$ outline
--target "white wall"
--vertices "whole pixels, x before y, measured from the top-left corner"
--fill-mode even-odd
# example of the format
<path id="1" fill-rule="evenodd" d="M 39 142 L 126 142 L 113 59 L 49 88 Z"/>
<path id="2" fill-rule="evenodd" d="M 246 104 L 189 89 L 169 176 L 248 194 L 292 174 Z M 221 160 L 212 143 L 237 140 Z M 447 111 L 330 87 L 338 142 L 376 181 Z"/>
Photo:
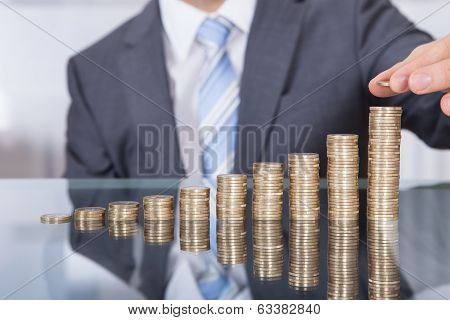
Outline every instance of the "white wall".
<path id="1" fill-rule="evenodd" d="M 66 61 L 74 52 L 54 39 L 50 34 L 77 51 L 84 48 L 141 10 L 146 0 L 1 0 L 0 5 L 0 177 L 55 177 L 61 175 L 64 165 L 64 149 L 66 115 L 69 103 L 69 98 L 66 87 Z M 450 179 L 450 166 L 444 164 L 450 163 L 450 151 L 436 151 L 428 148 L 410 133 L 405 133 L 403 146 L 402 169 L 402 177 L 406 179 Z M 394 0 L 403 12 L 414 21 L 419 21 L 448 0 Z M 437 38 L 450 32 L 450 5 L 419 24 L 420 27 L 433 33 Z M 50 33 L 48 34 L 39 29 L 27 20 L 27 18 Z M 1 4 L 3 1 L 19 12 L 14 12 Z"/>
<path id="2" fill-rule="evenodd" d="M 64 149 L 66 118 L 69 102 L 66 81 L 66 66 L 68 58 L 75 53 L 16 13 L 0 4 L 0 159 L 0 177 L 56 177 L 62 174 L 64 166 Z M 106 0 L 102 1 L 76 0 L 70 1 L 46 0 L 5 1 L 21 14 L 41 27 L 70 47 L 79 50 L 84 48 L 141 10 L 145 1 L 117 1 Z"/>

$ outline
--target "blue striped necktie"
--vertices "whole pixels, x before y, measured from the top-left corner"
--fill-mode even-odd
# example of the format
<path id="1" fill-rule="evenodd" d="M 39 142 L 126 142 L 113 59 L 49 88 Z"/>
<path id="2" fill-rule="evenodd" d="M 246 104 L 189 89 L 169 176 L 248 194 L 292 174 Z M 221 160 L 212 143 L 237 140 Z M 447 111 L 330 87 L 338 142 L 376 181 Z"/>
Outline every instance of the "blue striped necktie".
<path id="1" fill-rule="evenodd" d="M 227 20 L 219 18 L 215 20 L 207 18 L 198 29 L 197 40 L 204 45 L 208 53 L 199 93 L 198 98 L 199 139 L 202 152 L 202 164 L 203 176 L 212 189 L 215 190 L 217 174 L 231 173 L 234 167 L 236 131 L 238 122 L 239 90 L 239 84 L 225 46 L 232 26 Z M 211 227 L 212 250 L 216 253 L 215 210 L 212 211 Z M 213 209 L 215 208 L 215 197 L 213 197 Z"/>
<path id="2" fill-rule="evenodd" d="M 197 35 L 197 39 L 205 48 L 207 56 L 201 77 L 202 81 L 198 95 L 198 110 L 199 136 L 202 153 L 202 171 L 204 179 L 211 188 L 211 247 L 213 254 L 217 255 L 216 232 L 215 196 L 216 184 L 216 175 L 232 172 L 234 164 L 236 133 L 238 121 L 238 107 L 240 102 L 239 93 L 239 84 L 228 54 L 226 50 L 226 45 L 232 26 L 230 22 L 222 18 L 213 19 L 207 18 L 200 26 Z M 222 272 L 216 266 L 210 265 L 211 272 L 205 281 L 199 281 L 199 288 L 206 299 L 217 299 L 226 289 L 229 283 L 228 276 Z"/>

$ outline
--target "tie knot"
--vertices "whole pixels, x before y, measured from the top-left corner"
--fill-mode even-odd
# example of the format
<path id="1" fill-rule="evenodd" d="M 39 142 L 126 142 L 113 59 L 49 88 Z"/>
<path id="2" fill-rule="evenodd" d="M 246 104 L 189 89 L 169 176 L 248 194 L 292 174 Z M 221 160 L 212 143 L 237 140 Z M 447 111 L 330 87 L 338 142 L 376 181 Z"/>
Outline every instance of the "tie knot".
<path id="1" fill-rule="evenodd" d="M 199 28 L 197 34 L 197 39 L 201 42 L 214 45 L 220 48 L 224 47 L 227 41 L 232 26 L 227 20 L 219 18 L 215 19 L 206 18 L 202 23 Z"/>

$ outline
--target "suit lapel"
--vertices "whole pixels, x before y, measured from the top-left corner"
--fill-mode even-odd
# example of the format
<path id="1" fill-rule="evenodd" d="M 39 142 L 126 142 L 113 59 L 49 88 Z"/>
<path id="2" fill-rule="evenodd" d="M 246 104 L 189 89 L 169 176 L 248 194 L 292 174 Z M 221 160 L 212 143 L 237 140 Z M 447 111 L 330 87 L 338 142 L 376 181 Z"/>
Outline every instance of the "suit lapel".
<path id="1" fill-rule="evenodd" d="M 171 129 L 171 135 L 174 139 L 174 143 L 170 143 L 168 147 L 163 147 L 163 162 L 171 163 L 170 168 L 172 175 L 182 169 L 177 135 L 173 129 L 176 127 L 173 105 L 170 95 L 164 53 L 162 37 L 163 32 L 158 2 L 157 0 L 152 0 L 140 15 L 135 18 L 130 25 L 125 35 L 125 48 L 119 55 L 119 67 L 128 109 L 130 110 L 133 123 L 137 129 L 141 125 L 155 125 L 161 128 L 166 125 Z M 137 148 L 143 148 L 144 139 L 139 139 L 140 144 Z M 169 139 L 165 135 L 163 139 Z M 160 167 L 164 163 L 159 163 Z M 172 170 L 177 167 L 177 171 Z"/>
<path id="2" fill-rule="evenodd" d="M 239 114 L 239 120 L 241 135 L 237 148 L 236 161 L 236 171 L 247 171 L 255 161 L 261 161 L 264 154 L 264 145 L 268 136 L 273 119 L 277 112 L 278 102 L 287 78 L 294 52 L 298 45 L 303 13 L 305 5 L 303 1 L 287 0 L 259 0 L 249 36 L 245 61 L 245 65 L 241 82 L 241 102 Z M 252 138 L 249 134 L 242 131 L 246 125 L 252 125 L 263 128 L 257 130 L 257 138 Z"/>

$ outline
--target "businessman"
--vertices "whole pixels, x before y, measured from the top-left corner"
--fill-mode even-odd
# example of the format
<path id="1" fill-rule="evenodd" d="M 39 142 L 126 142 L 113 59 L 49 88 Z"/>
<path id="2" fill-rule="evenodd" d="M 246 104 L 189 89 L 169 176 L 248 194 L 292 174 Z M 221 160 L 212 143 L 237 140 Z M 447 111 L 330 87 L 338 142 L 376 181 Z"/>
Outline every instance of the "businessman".
<path id="1" fill-rule="evenodd" d="M 373 105 L 401 105 L 405 107 L 402 126 L 412 131 L 431 147 L 446 148 L 450 147 L 450 120 L 442 111 L 450 115 L 449 94 L 443 98 L 441 93 L 427 94 L 449 87 L 449 37 L 435 42 L 425 33 L 418 30 L 386 0 L 344 0 L 337 2 L 330 0 L 225 0 L 152 0 L 144 11 L 71 60 L 69 64 L 69 85 L 72 101 L 68 119 L 66 176 L 71 177 L 179 177 L 231 171 L 249 173 L 254 161 L 284 159 L 283 155 L 294 151 L 317 152 L 326 160 L 325 143 L 328 133 L 354 133 L 360 135 L 361 175 L 366 175 L 367 156 L 368 106 Z M 217 128 L 224 127 L 237 131 L 238 138 L 221 144 L 226 132 L 217 136 L 212 146 L 202 146 L 198 132 L 202 126 Z M 281 143 L 275 132 L 295 125 L 297 138 Z M 162 126 L 174 129 L 170 134 L 162 130 L 155 133 L 159 146 L 153 148 L 146 137 Z M 392 90 L 376 87 L 375 80 L 392 78 Z M 215 164 L 208 167 L 208 159 L 218 154 Z M 418 87 L 428 81 L 432 81 L 425 90 Z M 425 75 L 422 83 L 413 75 Z M 325 174 L 326 166 L 321 165 L 321 175 Z"/>
<path id="2" fill-rule="evenodd" d="M 180 177 L 203 178 L 212 182 L 217 174 L 231 172 L 251 173 L 252 164 L 257 161 L 283 161 L 289 152 L 318 152 L 323 163 L 326 158 L 326 135 L 330 133 L 351 133 L 360 135 L 360 176 L 367 175 L 368 110 L 370 105 L 400 105 L 405 107 L 401 127 L 412 131 L 426 143 L 435 148 L 450 148 L 450 96 L 440 92 L 449 87 L 450 37 L 433 42 L 429 35 L 417 29 L 386 0 L 152 0 L 141 13 L 89 48 L 72 58 L 69 63 L 69 86 L 72 102 L 68 117 L 66 176 L 79 178 Z M 199 285 L 196 292 L 200 298 L 256 297 L 247 290 L 247 281 L 238 270 L 236 276 L 227 274 L 215 282 L 216 290 Z M 186 264 L 175 254 L 168 257 L 172 274 L 165 289 L 167 297 L 176 297 L 184 276 L 176 271 Z M 201 274 L 191 265 L 192 282 L 202 283 Z M 391 80 L 391 88 L 381 88 L 376 85 L 377 80 Z M 327 166 L 321 165 L 321 176 L 325 175 Z M 228 284 L 224 290 L 221 281 Z"/>

